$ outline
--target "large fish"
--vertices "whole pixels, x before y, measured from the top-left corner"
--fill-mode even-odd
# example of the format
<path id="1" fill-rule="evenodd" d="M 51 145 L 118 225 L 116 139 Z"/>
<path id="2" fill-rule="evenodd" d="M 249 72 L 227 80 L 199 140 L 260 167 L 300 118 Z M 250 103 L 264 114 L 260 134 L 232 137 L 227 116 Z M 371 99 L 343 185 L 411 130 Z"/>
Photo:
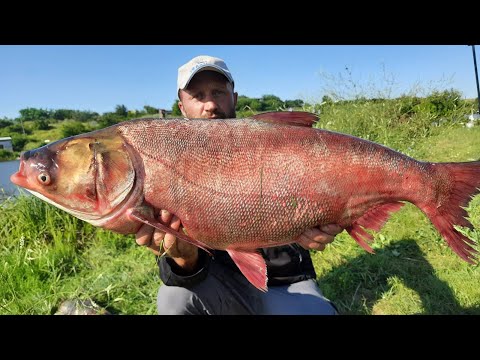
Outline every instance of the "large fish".
<path id="1" fill-rule="evenodd" d="M 400 209 L 405 201 L 413 203 L 425 213 L 455 253 L 467 262 L 474 263 L 477 258 L 474 242 L 457 231 L 453 225 L 472 227 L 464 207 L 480 188 L 480 162 L 452 163 L 421 162 L 381 145 L 349 135 L 312 128 L 317 116 L 301 112 L 273 112 L 242 119 L 141 119 L 125 122 L 100 130 L 64 139 L 22 154 L 19 171 L 11 176 L 11 181 L 44 200 L 91 224 L 125 234 L 136 233 L 144 223 L 170 233 L 201 248 L 226 250 L 249 281 L 259 289 L 266 291 L 267 278 L 265 262 L 257 249 L 291 243 L 308 228 L 331 223 L 339 224 L 367 251 L 373 251 L 367 243 L 373 238 L 365 229 L 380 230 L 390 214 Z M 159 209 L 166 209 L 180 218 L 186 233 L 172 230 L 156 219 L 153 214 Z"/>

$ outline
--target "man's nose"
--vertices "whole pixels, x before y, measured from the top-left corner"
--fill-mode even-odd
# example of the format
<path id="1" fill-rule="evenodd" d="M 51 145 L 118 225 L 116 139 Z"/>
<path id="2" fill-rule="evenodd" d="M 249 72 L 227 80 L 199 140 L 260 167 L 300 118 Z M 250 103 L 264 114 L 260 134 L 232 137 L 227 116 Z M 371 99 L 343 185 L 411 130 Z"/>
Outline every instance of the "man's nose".
<path id="1" fill-rule="evenodd" d="M 210 112 L 214 111 L 218 108 L 217 103 L 212 99 L 214 98 L 211 97 L 207 98 L 204 104 L 204 107 L 206 111 L 210 111 Z"/>

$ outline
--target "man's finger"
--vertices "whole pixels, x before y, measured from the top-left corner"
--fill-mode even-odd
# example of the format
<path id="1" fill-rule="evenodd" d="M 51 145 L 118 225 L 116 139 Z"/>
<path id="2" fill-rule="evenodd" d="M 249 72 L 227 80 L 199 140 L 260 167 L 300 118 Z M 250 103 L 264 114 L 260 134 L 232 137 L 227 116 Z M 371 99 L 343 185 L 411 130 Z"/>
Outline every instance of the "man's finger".
<path id="1" fill-rule="evenodd" d="M 318 242 L 313 240 L 304 234 L 300 235 L 296 240 L 297 243 L 305 249 L 307 250 L 311 249 L 316 250 L 324 250 L 326 245 L 329 242 Z"/>
<path id="2" fill-rule="evenodd" d="M 152 244 L 159 248 L 166 234 L 166 233 L 160 230 L 156 229 L 153 235 L 153 240 Z"/>
<path id="3" fill-rule="evenodd" d="M 174 215 L 171 219 L 170 227 L 175 230 L 178 230 L 180 226 L 181 222 L 181 221 L 178 217 Z"/>
<path id="4" fill-rule="evenodd" d="M 154 230 L 156 230 L 152 227 L 146 224 L 143 224 L 138 231 L 135 236 L 136 238 L 136 243 L 141 246 L 147 246 L 151 243 L 153 236 Z"/>
<path id="5" fill-rule="evenodd" d="M 342 232 L 345 229 L 340 226 L 336 224 L 328 224 L 320 227 L 320 230 L 323 232 L 334 236 Z"/>
<path id="6" fill-rule="evenodd" d="M 168 211 L 166 210 L 162 210 L 160 216 L 161 220 L 164 224 L 169 225 L 173 215 Z"/>
<path id="7" fill-rule="evenodd" d="M 333 242 L 334 238 L 334 235 L 331 235 L 327 233 L 321 231 L 317 228 L 310 228 L 312 229 L 308 229 L 302 234 L 306 237 L 313 241 L 321 243 L 326 244 Z"/>
<path id="8" fill-rule="evenodd" d="M 157 256 L 161 256 L 161 254 L 158 247 L 149 247 L 148 250 L 150 250 L 153 254 Z"/>

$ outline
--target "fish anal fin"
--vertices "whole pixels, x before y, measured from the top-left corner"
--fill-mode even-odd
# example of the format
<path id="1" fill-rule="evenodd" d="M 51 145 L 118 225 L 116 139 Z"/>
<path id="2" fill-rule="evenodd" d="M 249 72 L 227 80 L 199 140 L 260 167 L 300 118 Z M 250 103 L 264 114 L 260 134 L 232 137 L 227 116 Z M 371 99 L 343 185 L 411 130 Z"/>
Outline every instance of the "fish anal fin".
<path id="1" fill-rule="evenodd" d="M 364 229 L 368 229 L 376 231 L 380 230 L 391 215 L 393 213 L 401 209 L 405 204 L 401 202 L 391 202 L 380 205 L 369 210 L 359 218 L 350 226 L 346 228 L 347 231 L 367 252 L 374 253 L 373 249 L 363 240 L 372 241 L 373 239 L 372 235 L 366 232 Z"/>
<path id="2" fill-rule="evenodd" d="M 264 292 L 268 291 L 267 290 L 267 273 L 266 264 L 264 259 L 261 254 L 257 251 L 247 251 L 232 249 L 225 249 L 242 273 L 255 287 Z"/>
<path id="3" fill-rule="evenodd" d="M 210 255 L 212 255 L 209 250 L 209 246 L 201 242 L 190 237 L 186 234 L 175 230 L 165 225 L 152 217 L 148 216 L 144 214 L 141 211 L 134 209 L 128 211 L 129 212 L 128 216 L 133 219 L 141 222 L 167 233 L 171 234 L 180 239 L 198 247 L 204 250 Z"/>
<path id="4" fill-rule="evenodd" d="M 356 224 L 355 224 L 346 228 L 346 230 L 352 238 L 354 238 L 357 243 L 368 252 L 373 254 L 374 250 L 362 239 L 364 238 L 368 240 L 368 241 L 372 241 L 373 238 L 371 234 L 367 233 L 362 227 Z"/>
<path id="5" fill-rule="evenodd" d="M 313 124 L 318 121 L 318 116 L 314 114 L 309 112 L 295 111 L 278 111 L 276 112 L 268 112 L 257 114 L 250 117 L 256 120 L 281 125 L 292 125 L 297 126 L 312 127 Z"/>
<path id="6" fill-rule="evenodd" d="M 365 228 L 373 230 L 378 231 L 382 228 L 388 219 L 391 215 L 393 213 L 401 209 L 405 204 L 401 202 L 393 202 L 391 203 L 386 203 L 368 210 L 365 214 L 355 221 L 354 224 L 357 224 Z"/>

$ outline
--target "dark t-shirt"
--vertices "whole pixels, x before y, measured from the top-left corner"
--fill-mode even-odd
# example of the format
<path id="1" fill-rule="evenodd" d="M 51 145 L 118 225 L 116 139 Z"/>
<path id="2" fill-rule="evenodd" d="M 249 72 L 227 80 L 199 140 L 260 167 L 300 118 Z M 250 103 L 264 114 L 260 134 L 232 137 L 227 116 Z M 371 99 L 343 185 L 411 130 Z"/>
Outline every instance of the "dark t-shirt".
<path id="1" fill-rule="evenodd" d="M 295 243 L 288 245 L 270 248 L 261 249 L 261 252 L 266 262 L 268 278 L 268 286 L 289 284 L 309 279 L 316 279 L 316 274 L 312 262 L 309 251 Z M 170 286 L 190 287 L 202 281 L 208 274 L 209 265 L 211 261 L 215 261 L 240 272 L 238 268 L 226 251 L 216 250 L 212 251 L 213 257 L 209 256 L 201 248 L 199 251 L 199 258 L 198 269 L 194 274 L 185 276 L 181 274 L 181 270 L 176 267 L 174 262 L 167 257 L 159 257 L 157 261 L 160 269 L 160 277 L 163 283 Z"/>

